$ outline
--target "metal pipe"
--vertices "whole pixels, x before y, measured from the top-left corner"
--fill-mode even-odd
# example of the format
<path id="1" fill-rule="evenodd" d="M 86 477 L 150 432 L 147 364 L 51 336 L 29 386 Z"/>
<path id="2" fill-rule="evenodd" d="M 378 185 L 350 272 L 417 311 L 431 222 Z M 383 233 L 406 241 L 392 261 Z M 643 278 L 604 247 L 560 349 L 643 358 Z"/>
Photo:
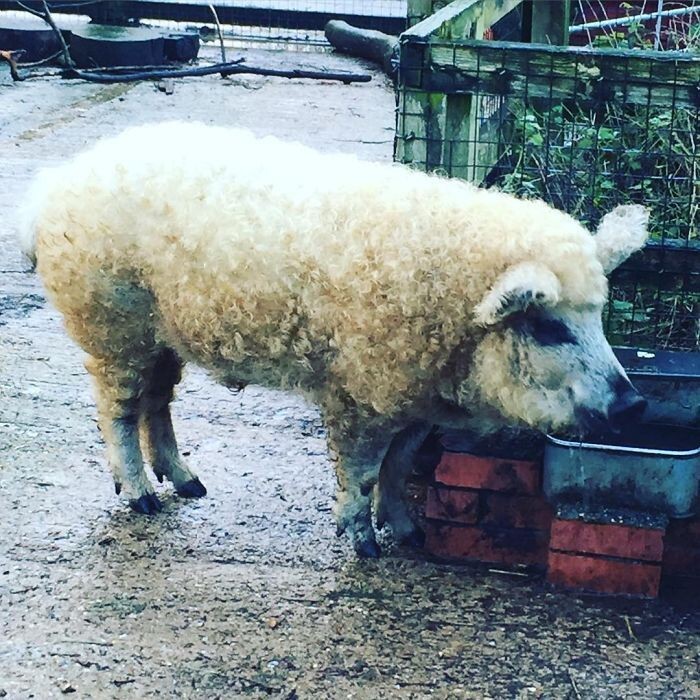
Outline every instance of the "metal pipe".
<path id="1" fill-rule="evenodd" d="M 693 13 L 700 13 L 700 4 L 696 4 L 691 7 L 675 9 L 623 17 L 569 26 L 569 34 L 578 33 L 592 29 L 596 29 L 628 24 L 638 21 L 642 21 L 664 17 L 687 15 Z"/>
<path id="2" fill-rule="evenodd" d="M 657 18 L 655 30 L 655 36 L 654 49 L 659 50 L 661 46 L 661 38 L 662 18 L 663 4 L 664 0 L 658 0 L 657 9 Z"/>

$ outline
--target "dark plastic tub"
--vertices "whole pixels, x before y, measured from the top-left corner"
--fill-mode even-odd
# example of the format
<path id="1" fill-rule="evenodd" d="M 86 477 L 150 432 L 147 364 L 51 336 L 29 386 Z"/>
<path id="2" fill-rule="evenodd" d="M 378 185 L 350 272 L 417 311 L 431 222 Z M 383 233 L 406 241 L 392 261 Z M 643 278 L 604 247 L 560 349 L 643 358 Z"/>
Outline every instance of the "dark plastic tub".
<path id="1" fill-rule="evenodd" d="M 615 352 L 635 387 L 648 400 L 648 408 L 644 417 L 647 422 L 700 428 L 700 352 L 649 351 L 627 348 L 615 348 Z"/>

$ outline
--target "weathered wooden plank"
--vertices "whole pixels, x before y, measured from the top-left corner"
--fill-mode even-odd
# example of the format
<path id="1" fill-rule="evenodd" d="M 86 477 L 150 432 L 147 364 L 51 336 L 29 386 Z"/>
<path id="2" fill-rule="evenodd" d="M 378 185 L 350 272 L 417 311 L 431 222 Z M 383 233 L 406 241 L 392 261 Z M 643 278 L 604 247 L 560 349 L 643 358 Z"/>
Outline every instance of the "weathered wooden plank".
<path id="1" fill-rule="evenodd" d="M 456 28 L 460 22 L 471 22 L 473 15 L 476 11 L 475 7 L 479 4 L 481 0 L 457 0 L 428 17 L 423 21 L 408 29 L 402 36 L 426 40 L 439 31 L 445 32 L 444 27 L 449 27 Z M 448 37 L 443 34 L 440 36 L 445 39 L 454 38 L 458 38 L 462 36 Z"/>
<path id="2" fill-rule="evenodd" d="M 692 53 L 676 51 L 662 52 L 627 50 L 588 50 L 584 48 L 524 44 L 516 42 L 483 42 L 465 40 L 454 43 L 430 41 L 430 59 L 437 65 L 454 65 L 463 70 L 498 70 L 503 69 L 530 76 L 555 74 L 555 76 L 593 80 L 600 79 L 637 82 L 645 84 L 669 81 L 679 84 L 696 87 L 700 81 L 700 57 Z"/>
<path id="3" fill-rule="evenodd" d="M 432 171 L 442 167 L 445 123 L 445 96 L 440 93 L 429 93 L 418 91 L 401 91 L 399 103 L 395 160 L 423 170 Z"/>
<path id="4" fill-rule="evenodd" d="M 408 0 L 407 5 L 407 22 L 409 28 L 423 21 L 433 13 L 433 4 L 432 0 Z"/>
<path id="5" fill-rule="evenodd" d="M 700 57 L 681 52 L 589 51 L 573 48 L 529 45 L 507 42 L 416 42 L 408 38 L 401 43 L 401 67 L 403 84 L 425 90 L 459 94 L 476 92 L 497 95 L 524 95 L 557 99 L 589 99 L 595 102 L 610 100 L 653 106 L 700 107 Z"/>
<path id="6" fill-rule="evenodd" d="M 502 102 L 498 98 L 486 100 L 468 95 L 448 95 L 410 90 L 405 90 L 400 94 L 398 115 L 395 160 L 428 171 L 439 170 L 450 176 L 481 184 L 490 173 L 500 157 L 500 143 L 498 132 L 500 127 Z"/>
<path id="7" fill-rule="evenodd" d="M 698 299 L 698 305 L 700 302 L 700 277 L 690 276 L 684 279 L 674 272 L 656 272 L 648 270 L 640 270 L 628 268 L 619 268 L 610 281 L 611 288 L 616 289 L 632 285 L 647 286 L 660 292 L 692 295 Z"/>
<path id="8" fill-rule="evenodd" d="M 644 249 L 636 253 L 621 265 L 611 276 L 611 286 L 616 287 L 635 284 L 647 285 L 660 291 L 688 294 L 697 297 L 700 293 L 700 241 L 691 241 L 665 240 L 649 242 Z"/>
<path id="9" fill-rule="evenodd" d="M 450 176 L 460 178 L 476 184 L 482 184 L 497 164 L 502 154 L 502 143 L 499 137 L 502 127 L 502 111 L 503 103 L 501 98 L 479 95 L 448 95 L 446 98 L 445 143 L 443 155 L 443 167 Z"/>
<path id="10" fill-rule="evenodd" d="M 639 85 L 624 83 L 599 82 L 592 85 L 585 82 L 575 82 L 571 79 L 542 76 L 525 77 L 502 75 L 482 75 L 478 77 L 447 67 L 425 73 L 419 85 L 422 90 L 441 91 L 447 94 L 478 94 L 538 98 L 558 102 L 575 98 L 578 106 L 584 109 L 595 107 L 605 102 L 663 108 L 696 108 L 700 102 L 700 89 L 684 86 L 662 85 Z"/>
<path id="11" fill-rule="evenodd" d="M 397 143 L 397 158 L 405 162 L 413 162 L 416 154 L 425 150 L 425 167 L 431 170 L 440 167 L 451 175 L 472 181 L 481 182 L 495 164 L 498 156 L 497 149 L 492 140 L 478 138 L 484 131 L 485 122 L 481 99 L 472 99 L 471 95 L 454 93 L 438 101 L 434 94 L 446 93 L 439 84 L 436 89 L 422 90 L 405 99 L 404 106 L 408 106 L 420 94 L 432 94 L 431 108 L 425 111 L 432 120 L 432 126 L 424 125 L 425 133 L 419 134 L 418 117 L 399 114 L 399 139 Z M 456 0 L 402 35 L 403 50 L 402 74 L 400 80 L 403 86 L 419 83 L 431 72 L 425 60 L 428 55 L 421 48 L 427 38 L 458 39 L 467 36 L 481 37 L 485 30 L 519 5 L 523 0 Z M 406 133 L 400 129 L 410 122 L 412 126 L 410 143 L 405 141 Z M 418 39 L 415 47 L 411 43 L 411 38 Z M 417 145 L 422 138 L 426 141 L 423 146 Z M 435 143 L 435 138 L 441 138 L 441 144 Z"/>
<path id="12" fill-rule="evenodd" d="M 700 279 L 700 241 L 695 240 L 685 241 L 670 239 L 662 241 L 654 240 L 649 242 L 645 248 L 634 255 L 623 265 L 621 269 L 643 270 L 651 272 L 670 272 L 680 276 L 696 276 Z"/>
<path id="13" fill-rule="evenodd" d="M 570 9 L 570 0 L 550 0 L 546 2 L 531 2 L 532 15 L 531 22 L 531 42 L 536 43 L 566 46 L 569 41 Z"/>
<path id="14" fill-rule="evenodd" d="M 434 38 L 451 41 L 466 38 L 482 38 L 483 30 L 491 26 L 523 2 L 523 0 L 456 0 L 408 30 L 402 35 L 424 40 Z"/>
<path id="15" fill-rule="evenodd" d="M 473 177 L 470 166 L 473 160 L 471 150 L 475 141 L 476 115 L 478 107 L 475 103 L 476 98 L 471 95 L 449 95 L 446 99 L 446 107 L 444 137 L 442 160 L 445 170 L 450 176 L 472 181 Z"/>

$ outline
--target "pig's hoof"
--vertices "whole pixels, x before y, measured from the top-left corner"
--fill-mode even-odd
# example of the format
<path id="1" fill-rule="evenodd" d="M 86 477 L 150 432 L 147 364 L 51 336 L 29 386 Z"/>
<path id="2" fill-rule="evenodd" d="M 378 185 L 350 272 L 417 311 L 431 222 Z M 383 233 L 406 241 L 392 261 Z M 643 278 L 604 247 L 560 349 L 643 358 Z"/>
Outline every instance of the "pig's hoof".
<path id="1" fill-rule="evenodd" d="M 356 552 L 359 557 L 376 559 L 381 556 L 381 549 L 375 540 L 363 540 L 355 542 L 354 547 Z"/>
<path id="2" fill-rule="evenodd" d="M 116 495 L 119 495 L 121 492 L 122 488 L 122 484 L 120 482 L 116 482 L 115 480 L 114 485 Z"/>
<path id="3" fill-rule="evenodd" d="M 129 502 L 130 506 L 135 512 L 150 515 L 156 514 L 162 510 L 162 505 L 155 493 L 147 493 L 137 499 L 132 500 Z"/>
<path id="4" fill-rule="evenodd" d="M 422 548 L 425 544 L 426 536 L 424 531 L 420 528 L 416 527 L 412 532 L 405 536 L 401 540 L 401 544 L 404 545 L 417 548 Z"/>
<path id="5" fill-rule="evenodd" d="M 199 498 L 204 496 L 207 494 L 207 490 L 197 477 L 196 477 L 176 488 L 177 493 L 181 496 L 187 498 Z"/>
<path id="6" fill-rule="evenodd" d="M 163 483 L 164 479 L 164 474 L 160 472 L 154 472 L 155 475 L 159 483 Z"/>

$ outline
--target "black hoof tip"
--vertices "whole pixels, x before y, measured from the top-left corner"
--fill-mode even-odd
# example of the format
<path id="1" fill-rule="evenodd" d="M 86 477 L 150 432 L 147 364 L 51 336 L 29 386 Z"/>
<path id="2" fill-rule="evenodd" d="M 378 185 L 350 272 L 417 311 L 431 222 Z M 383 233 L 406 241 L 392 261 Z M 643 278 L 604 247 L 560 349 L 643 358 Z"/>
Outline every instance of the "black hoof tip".
<path id="1" fill-rule="evenodd" d="M 164 477 L 165 476 L 161 473 L 155 472 L 155 475 L 159 483 L 163 483 Z"/>
<path id="2" fill-rule="evenodd" d="M 135 512 L 148 515 L 154 515 L 162 510 L 162 505 L 157 496 L 153 493 L 148 493 L 135 500 L 130 501 L 130 506 Z"/>
<path id="3" fill-rule="evenodd" d="M 186 498 L 199 498 L 204 496 L 208 493 L 206 489 L 199 479 L 195 477 L 195 478 L 178 487 L 176 490 L 179 495 Z"/>
<path id="4" fill-rule="evenodd" d="M 381 555 L 381 549 L 375 541 L 363 541 L 355 544 L 355 550 L 358 556 L 362 558 L 378 559 Z"/>
<path id="5" fill-rule="evenodd" d="M 386 524 L 386 521 L 383 519 L 377 519 L 376 525 L 378 530 L 383 530 Z"/>
<path id="6" fill-rule="evenodd" d="M 119 482 L 114 482 L 114 486 L 116 495 L 118 495 L 121 493 L 122 487 L 121 483 Z"/>
<path id="7" fill-rule="evenodd" d="M 401 544 L 412 547 L 419 548 L 423 548 L 425 544 L 426 536 L 424 530 L 417 528 L 407 535 L 401 540 Z"/>

